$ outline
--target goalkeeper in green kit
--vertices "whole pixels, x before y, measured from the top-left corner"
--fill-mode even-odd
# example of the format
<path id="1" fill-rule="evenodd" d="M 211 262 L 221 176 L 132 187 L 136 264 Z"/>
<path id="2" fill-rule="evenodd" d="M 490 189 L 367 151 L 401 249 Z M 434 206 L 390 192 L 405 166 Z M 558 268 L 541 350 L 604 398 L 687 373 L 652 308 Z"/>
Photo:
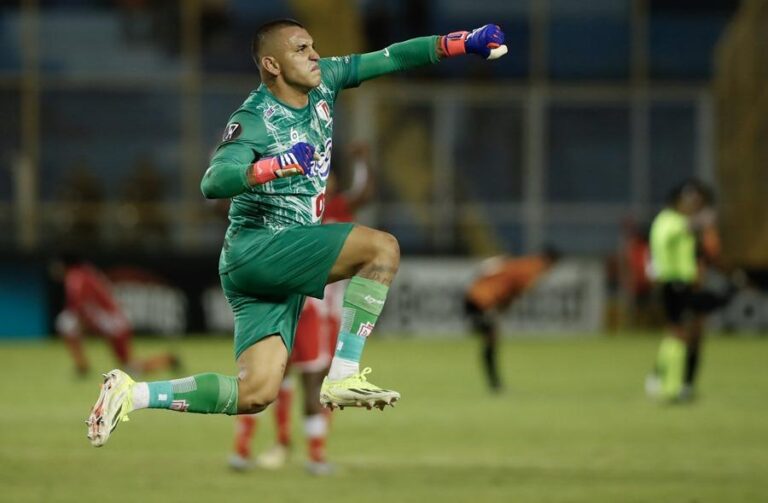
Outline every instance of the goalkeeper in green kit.
<path id="1" fill-rule="evenodd" d="M 399 246 L 392 234 L 349 223 L 319 225 L 324 210 L 324 192 L 330 168 L 334 103 L 340 91 L 381 75 L 438 62 L 442 58 L 471 53 L 492 60 L 505 54 L 504 35 L 497 25 L 486 25 L 473 31 L 412 39 L 373 53 L 320 59 L 309 33 L 295 20 L 283 19 L 260 26 L 253 39 L 252 56 L 258 66 L 262 83 L 230 118 L 224 136 L 200 185 L 206 198 L 231 198 L 230 220 L 219 262 L 221 284 L 235 317 L 235 356 L 238 368 L 237 377 L 206 373 L 169 381 L 135 382 L 119 369 L 108 372 L 88 420 L 88 438 L 95 447 L 105 444 L 115 427 L 137 408 L 156 408 L 199 413 L 250 414 L 263 410 L 276 398 L 294 340 L 296 325 L 306 295 L 321 298 L 326 284 L 350 278 L 343 300 L 343 316 L 336 350 L 319 399 L 328 408 L 351 406 L 384 408 L 401 398 L 398 392 L 378 387 L 366 379 L 370 370 L 358 368 L 365 342 L 374 328 L 399 264 Z"/>

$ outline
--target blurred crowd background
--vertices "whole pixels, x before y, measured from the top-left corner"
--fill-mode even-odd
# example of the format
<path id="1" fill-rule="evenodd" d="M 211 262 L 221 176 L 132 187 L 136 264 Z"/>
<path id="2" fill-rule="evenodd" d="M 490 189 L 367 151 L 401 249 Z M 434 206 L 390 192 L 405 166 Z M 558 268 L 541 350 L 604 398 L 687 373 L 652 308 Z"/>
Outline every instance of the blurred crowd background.
<path id="1" fill-rule="evenodd" d="M 698 177 L 715 187 L 726 264 L 758 271 L 768 268 L 768 54 L 765 43 L 768 3 L 760 0 L 316 0 L 0 0 L 0 246 L 5 316 L 19 316 L 19 298 L 42 273 L 42 260 L 62 249 L 75 249 L 94 260 L 151 263 L 162 272 L 187 280 L 206 263 L 215 282 L 216 258 L 227 222 L 220 210 L 203 199 L 198 184 L 228 118 L 260 80 L 248 53 L 252 33 L 259 24 L 277 17 L 294 17 L 307 26 L 322 57 L 371 51 L 407 38 L 471 28 L 493 21 L 506 31 L 510 55 L 490 64 L 467 58 L 384 78 L 343 94 L 337 110 L 335 145 L 361 141 L 369 143 L 377 196 L 360 220 L 398 236 L 404 256 L 482 257 L 501 252 L 532 253 L 548 243 L 565 254 L 603 263 L 608 294 L 621 290 L 622 253 L 661 207 L 670 188 L 687 178 Z M 340 147 L 333 165 L 343 179 L 350 176 Z M 40 298 L 44 282 L 28 296 Z M 45 323 L 27 329 L 46 331 Z"/>

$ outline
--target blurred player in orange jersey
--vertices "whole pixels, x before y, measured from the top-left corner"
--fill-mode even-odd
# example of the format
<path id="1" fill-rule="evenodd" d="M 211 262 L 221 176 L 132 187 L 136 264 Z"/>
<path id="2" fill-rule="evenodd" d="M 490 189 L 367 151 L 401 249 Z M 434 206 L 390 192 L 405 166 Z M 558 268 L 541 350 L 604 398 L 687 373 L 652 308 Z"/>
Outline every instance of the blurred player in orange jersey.
<path id="1" fill-rule="evenodd" d="M 72 255 L 63 255 L 51 264 L 51 275 L 54 280 L 63 282 L 65 291 L 65 307 L 58 315 L 55 322 L 55 328 L 66 344 L 75 363 L 76 372 L 81 376 L 89 372 L 89 365 L 82 347 L 82 339 L 85 331 L 101 335 L 109 341 L 115 356 L 120 364 L 132 368 L 135 372 L 142 373 L 177 368 L 179 364 L 177 357 L 171 354 L 164 354 L 142 360 L 133 359 L 131 355 L 132 330 L 128 320 L 112 296 L 110 282 L 96 267 L 83 261 Z"/>
<path id="2" fill-rule="evenodd" d="M 299 373 L 302 385 L 304 401 L 304 430 L 307 442 L 308 456 L 306 467 L 309 473 L 316 475 L 328 475 L 334 470 L 327 460 L 325 447 L 331 411 L 322 407 L 317 397 L 335 351 L 336 341 L 341 322 L 342 301 L 347 281 L 340 281 L 326 286 L 323 300 L 307 297 L 296 329 L 296 339 L 283 382 L 274 405 L 277 443 L 252 460 L 251 446 L 259 415 L 241 415 L 237 417 L 234 451 L 229 460 L 230 466 L 237 470 L 247 470 L 253 465 L 266 469 L 278 469 L 284 466 L 290 453 L 291 441 L 291 413 L 293 394 L 293 381 L 289 370 L 294 367 Z M 350 146 L 348 154 L 352 162 L 353 178 L 349 189 L 344 192 L 337 192 L 338 182 L 334 172 L 330 173 L 327 183 L 323 223 L 354 222 L 356 211 L 370 200 L 373 194 L 373 185 L 368 166 L 368 147 L 362 143 Z"/>
<path id="3" fill-rule="evenodd" d="M 480 275 L 471 282 L 465 294 L 465 311 L 472 325 L 473 330 L 481 335 L 483 344 L 482 358 L 490 389 L 495 392 L 501 391 L 503 387 L 497 366 L 498 340 L 498 314 L 535 284 L 555 263 L 559 258 L 559 253 L 553 249 L 549 249 L 538 255 L 518 257 L 501 256 L 488 259 L 483 265 Z"/>

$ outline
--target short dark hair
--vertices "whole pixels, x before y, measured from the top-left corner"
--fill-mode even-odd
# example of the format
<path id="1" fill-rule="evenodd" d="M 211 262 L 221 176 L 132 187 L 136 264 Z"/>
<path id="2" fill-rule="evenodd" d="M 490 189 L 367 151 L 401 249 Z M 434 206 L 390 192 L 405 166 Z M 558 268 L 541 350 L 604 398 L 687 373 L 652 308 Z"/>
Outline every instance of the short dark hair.
<path id="1" fill-rule="evenodd" d="M 280 28 L 293 26 L 301 28 L 305 28 L 302 24 L 295 20 L 290 18 L 283 18 L 267 22 L 258 27 L 253 37 L 251 45 L 251 55 L 256 65 L 260 67 L 259 59 L 259 54 L 263 45 L 264 41 L 269 34 Z"/>
<path id="2" fill-rule="evenodd" d="M 708 205 L 714 204 L 714 192 L 706 183 L 696 178 L 690 178 L 683 181 L 671 189 L 667 196 L 667 205 L 674 206 L 680 201 L 684 195 L 694 193 L 700 196 L 705 204 Z"/>

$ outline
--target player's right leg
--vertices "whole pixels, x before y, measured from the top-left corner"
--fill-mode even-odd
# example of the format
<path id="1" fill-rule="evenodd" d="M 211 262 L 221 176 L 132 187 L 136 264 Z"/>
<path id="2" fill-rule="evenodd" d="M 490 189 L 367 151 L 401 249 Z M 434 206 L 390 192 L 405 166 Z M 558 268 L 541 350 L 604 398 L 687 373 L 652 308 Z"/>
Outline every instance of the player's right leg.
<path id="1" fill-rule="evenodd" d="M 239 373 L 237 377 L 211 373 L 205 373 L 174 380 L 135 383 L 124 371 L 116 369 L 107 373 L 99 396 L 88 419 L 88 437 L 93 445 L 97 447 L 104 445 L 120 422 L 128 420 L 128 414 L 135 410 L 145 408 L 168 409 L 182 412 L 226 414 L 230 415 L 260 412 L 276 398 L 287 359 L 287 349 L 279 336 L 265 337 L 244 350 L 238 359 Z"/>

